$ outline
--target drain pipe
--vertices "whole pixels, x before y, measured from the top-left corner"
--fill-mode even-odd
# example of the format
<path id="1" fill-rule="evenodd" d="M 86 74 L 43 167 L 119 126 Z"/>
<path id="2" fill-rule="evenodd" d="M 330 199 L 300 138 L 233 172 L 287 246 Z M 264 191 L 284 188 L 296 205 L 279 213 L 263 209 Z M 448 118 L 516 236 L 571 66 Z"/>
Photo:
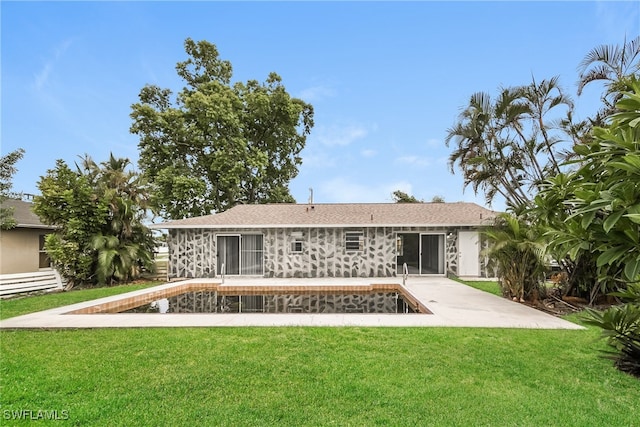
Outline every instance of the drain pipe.
<path id="1" fill-rule="evenodd" d="M 220 272 L 222 284 L 226 283 L 225 282 L 225 265 L 226 264 L 222 263 L 221 268 L 221 272 Z"/>
<path id="2" fill-rule="evenodd" d="M 408 268 L 407 263 L 403 263 L 403 286 L 405 286 L 406 282 L 406 281 L 408 278 Z"/>

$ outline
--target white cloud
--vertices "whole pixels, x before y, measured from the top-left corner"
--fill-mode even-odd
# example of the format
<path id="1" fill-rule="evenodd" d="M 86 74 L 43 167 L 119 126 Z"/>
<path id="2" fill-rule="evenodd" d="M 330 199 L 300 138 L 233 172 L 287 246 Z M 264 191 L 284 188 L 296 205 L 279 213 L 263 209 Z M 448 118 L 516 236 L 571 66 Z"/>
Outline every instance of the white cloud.
<path id="1" fill-rule="evenodd" d="M 607 39 L 614 40 L 610 43 L 621 45 L 623 44 L 621 30 L 628 29 L 638 28 L 638 24 L 640 16 L 640 10 L 636 2 L 632 1 L 628 2 L 596 1 L 597 23 L 598 28 L 604 35 Z M 627 34 L 627 41 L 636 36 L 633 34 Z"/>
<path id="2" fill-rule="evenodd" d="M 313 168 L 332 168 L 336 166 L 336 162 L 335 158 L 328 156 L 326 152 L 323 151 L 319 152 L 312 152 L 306 153 L 302 155 L 302 164 L 306 169 L 306 167 Z"/>
<path id="3" fill-rule="evenodd" d="M 363 157 L 368 158 L 369 158 L 373 157 L 377 155 L 377 151 L 375 150 L 369 149 L 365 149 L 360 152 L 360 153 Z"/>
<path id="4" fill-rule="evenodd" d="M 338 177 L 321 183 L 317 200 L 328 203 L 383 203 L 392 201 L 392 193 L 397 190 L 400 190 L 412 194 L 412 185 L 406 181 L 399 181 L 390 183 L 374 184 L 362 184 L 345 177 Z"/>
<path id="5" fill-rule="evenodd" d="M 432 161 L 431 159 L 427 157 L 417 156 L 402 156 L 395 159 L 394 163 L 398 164 L 402 164 L 421 167 L 423 166 L 427 166 L 431 165 Z"/>
<path id="6" fill-rule="evenodd" d="M 329 98 L 336 96 L 336 90 L 328 86 L 320 85 L 304 89 L 299 93 L 298 97 L 303 100 L 307 102 L 311 102 L 318 101 L 322 99 Z"/>
<path id="7" fill-rule="evenodd" d="M 345 146 L 350 144 L 357 140 L 365 137 L 368 133 L 367 129 L 363 126 L 358 124 L 351 124 L 347 125 L 333 125 L 329 127 L 320 127 L 316 129 L 315 139 L 321 144 L 327 146 Z"/>
<path id="8" fill-rule="evenodd" d="M 39 72 L 35 75 L 34 82 L 34 86 L 37 91 L 43 88 L 48 81 L 50 73 L 52 69 L 53 65 L 52 61 L 48 61 Z"/>
<path id="9" fill-rule="evenodd" d="M 71 44 L 71 40 L 69 39 L 64 41 L 54 48 L 52 56 L 45 62 L 41 70 L 35 74 L 34 78 L 33 87 L 39 92 L 48 82 L 50 76 L 55 64 L 57 63 L 60 58 L 69 47 Z"/>
<path id="10" fill-rule="evenodd" d="M 431 148 L 435 148 L 444 146 L 444 145 L 441 140 L 433 138 L 429 139 L 428 139 L 426 143 L 427 147 Z"/>

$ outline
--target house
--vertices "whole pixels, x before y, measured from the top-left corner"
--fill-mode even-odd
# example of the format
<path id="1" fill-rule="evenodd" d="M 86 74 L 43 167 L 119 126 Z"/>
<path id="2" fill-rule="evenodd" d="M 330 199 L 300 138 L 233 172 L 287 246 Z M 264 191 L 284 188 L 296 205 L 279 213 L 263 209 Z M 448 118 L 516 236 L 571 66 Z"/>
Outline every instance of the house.
<path id="1" fill-rule="evenodd" d="M 13 217 L 16 222 L 16 227 L 9 230 L 0 230 L 0 274 L 29 273 L 50 268 L 50 261 L 44 249 L 44 242 L 45 236 L 53 231 L 54 227 L 43 224 L 32 210 L 32 203 L 13 199 L 8 199 L 1 203 L 3 208 L 13 208 Z"/>
<path id="2" fill-rule="evenodd" d="M 449 274 L 468 277 L 486 277 L 485 264 L 480 254 L 481 244 L 479 229 L 490 223 L 496 213 L 472 203 L 408 203 L 404 204 L 270 204 L 238 205 L 222 213 L 167 222 L 151 227 L 169 230 L 169 276 L 182 278 L 201 277 L 213 277 L 220 274 L 271 277 L 377 277 L 402 275 L 405 263 L 409 274 L 443 276 Z"/>

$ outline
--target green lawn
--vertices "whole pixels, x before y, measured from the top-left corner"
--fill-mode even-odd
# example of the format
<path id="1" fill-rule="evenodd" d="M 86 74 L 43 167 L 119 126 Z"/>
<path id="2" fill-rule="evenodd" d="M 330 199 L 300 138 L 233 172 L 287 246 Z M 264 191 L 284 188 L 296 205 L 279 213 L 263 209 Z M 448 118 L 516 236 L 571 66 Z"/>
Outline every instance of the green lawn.
<path id="1" fill-rule="evenodd" d="M 460 281 L 460 282 L 480 290 L 497 295 L 498 296 L 502 297 L 502 293 L 497 282 L 489 281 Z"/>
<path id="2" fill-rule="evenodd" d="M 598 351 L 605 348 L 597 329 L 562 331 L 452 328 L 204 328 L 158 329 L 128 329 L 9 331 L 0 332 L 0 370 L 2 425 L 9 425 L 10 411 L 67 411 L 70 425 L 128 426 L 133 425 L 320 425 L 405 425 L 616 426 L 637 426 L 640 412 L 640 381 L 613 368 L 610 362 L 598 357 Z M 19 300 L 2 302 L 3 311 L 30 312 L 25 301 L 20 309 L 11 308 Z M 27 300 L 59 298 L 56 294 Z"/>
<path id="3" fill-rule="evenodd" d="M 160 284 L 162 282 L 149 282 L 147 283 L 131 284 L 118 286 L 98 288 L 72 290 L 67 292 L 47 293 L 39 295 L 24 297 L 17 297 L 5 300 L 0 300 L 0 319 L 4 319 L 30 313 L 81 302 L 132 291 Z"/>

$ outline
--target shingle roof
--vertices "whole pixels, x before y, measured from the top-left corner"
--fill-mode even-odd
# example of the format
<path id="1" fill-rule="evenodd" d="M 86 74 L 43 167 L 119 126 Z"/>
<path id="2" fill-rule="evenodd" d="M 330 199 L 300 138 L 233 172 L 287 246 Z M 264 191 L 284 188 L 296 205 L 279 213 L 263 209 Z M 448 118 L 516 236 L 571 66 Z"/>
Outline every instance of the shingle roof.
<path id="1" fill-rule="evenodd" d="M 42 223 L 39 218 L 32 210 L 33 204 L 25 201 L 14 199 L 8 199 L 1 203 L 2 208 L 13 208 L 13 217 L 16 222 L 16 228 L 31 228 L 54 229 L 56 228 Z"/>
<path id="2" fill-rule="evenodd" d="M 486 225 L 497 213 L 473 203 L 457 202 L 459 203 L 419 203 L 365 204 L 266 204 L 238 205 L 222 213 L 166 222 L 150 226 L 160 229 L 189 228 L 270 228 L 278 227 L 351 226 L 469 226 Z"/>

